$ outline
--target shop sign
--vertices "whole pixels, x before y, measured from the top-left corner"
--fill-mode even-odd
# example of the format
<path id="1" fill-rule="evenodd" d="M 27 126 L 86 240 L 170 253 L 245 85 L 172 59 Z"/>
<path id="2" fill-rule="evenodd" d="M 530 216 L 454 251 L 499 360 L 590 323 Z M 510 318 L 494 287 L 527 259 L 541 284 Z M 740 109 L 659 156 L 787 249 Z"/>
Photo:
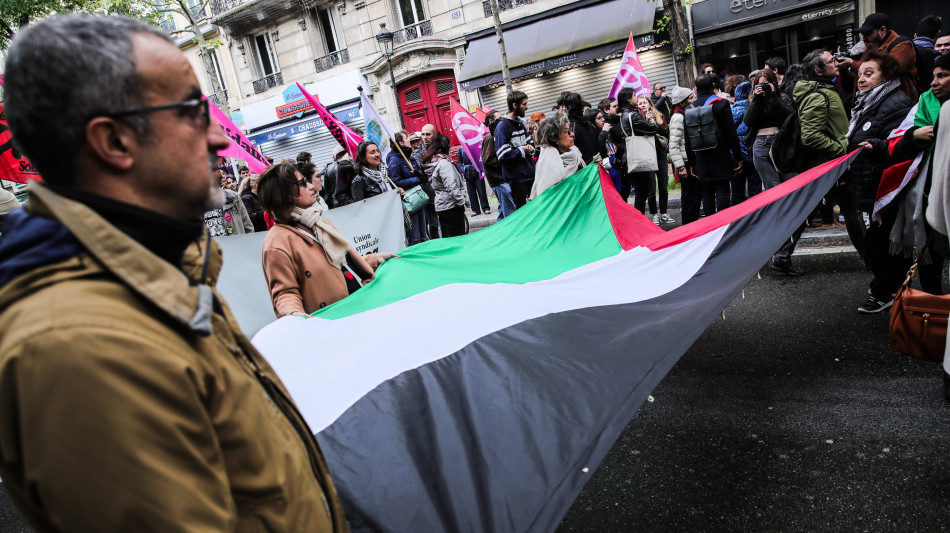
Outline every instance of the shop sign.
<path id="1" fill-rule="evenodd" d="M 248 135 L 249 140 L 256 145 L 268 142 L 275 141 L 295 135 L 313 131 L 326 126 L 320 118 L 313 118 L 298 123 L 266 132 L 254 135 Z M 359 106 L 340 111 L 333 113 L 336 118 L 342 122 L 346 122 L 359 117 Z"/>
<path id="2" fill-rule="evenodd" d="M 709 0 L 692 4 L 692 14 L 694 29 L 698 32 L 732 24 L 749 21 L 827 1 L 828 0 Z"/>

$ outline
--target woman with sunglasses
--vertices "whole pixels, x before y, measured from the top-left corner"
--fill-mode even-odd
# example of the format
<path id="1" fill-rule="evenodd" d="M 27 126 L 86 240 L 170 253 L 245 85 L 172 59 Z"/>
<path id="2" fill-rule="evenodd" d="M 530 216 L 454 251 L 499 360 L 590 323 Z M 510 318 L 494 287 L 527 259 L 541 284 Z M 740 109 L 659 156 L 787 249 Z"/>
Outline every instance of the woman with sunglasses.
<path id="1" fill-rule="evenodd" d="M 387 259 L 395 257 L 392 253 L 369 254 L 361 257 L 351 243 L 322 215 L 325 204 L 319 201 L 311 183 L 302 176 L 292 161 L 287 160 L 269 168 L 261 175 L 258 187 L 259 199 L 264 209 L 272 213 L 276 221 L 263 243 L 262 262 L 275 313 L 278 318 L 288 315 L 306 316 L 345 297 L 360 286 L 357 279 L 367 282 L 373 279 L 375 270 Z"/>

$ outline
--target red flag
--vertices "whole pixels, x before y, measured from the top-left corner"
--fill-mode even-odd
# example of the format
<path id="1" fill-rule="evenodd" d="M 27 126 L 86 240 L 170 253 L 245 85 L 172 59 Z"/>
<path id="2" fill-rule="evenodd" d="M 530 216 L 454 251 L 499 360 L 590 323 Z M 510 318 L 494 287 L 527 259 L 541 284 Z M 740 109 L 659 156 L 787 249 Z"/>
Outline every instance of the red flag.
<path id="1" fill-rule="evenodd" d="M 621 89 L 627 87 L 633 88 L 636 96 L 649 95 L 651 90 L 650 84 L 638 58 L 634 42 L 633 34 L 631 33 L 629 37 L 619 70 L 617 76 L 612 85 L 607 97 L 615 98 Z"/>
<path id="2" fill-rule="evenodd" d="M 339 144 L 345 148 L 347 152 L 354 161 L 357 159 L 357 147 L 364 140 L 335 117 L 321 104 L 317 98 L 306 91 L 302 85 L 298 81 L 297 86 L 305 97 L 311 104 Z"/>
<path id="3" fill-rule="evenodd" d="M 11 132 L 8 126 L 5 115 L 4 104 L 0 101 L 0 179 L 22 183 L 26 183 L 30 180 L 41 180 L 41 177 L 26 157 L 13 145 Z M 3 86 L 3 78 L 0 74 L 0 86 Z"/>

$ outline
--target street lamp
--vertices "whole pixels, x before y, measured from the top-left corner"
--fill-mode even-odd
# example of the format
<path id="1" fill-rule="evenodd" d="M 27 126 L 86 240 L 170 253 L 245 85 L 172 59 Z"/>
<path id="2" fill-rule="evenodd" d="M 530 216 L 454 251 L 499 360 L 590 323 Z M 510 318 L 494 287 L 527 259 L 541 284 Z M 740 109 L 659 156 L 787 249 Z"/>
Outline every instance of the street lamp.
<path id="1" fill-rule="evenodd" d="M 396 99 L 398 116 L 398 121 L 401 130 L 403 127 L 402 112 L 391 59 L 393 54 L 393 46 L 394 34 L 386 28 L 386 23 L 380 23 L 381 30 L 375 36 L 380 46 L 381 52 L 386 58 L 391 79 L 392 90 Z"/>

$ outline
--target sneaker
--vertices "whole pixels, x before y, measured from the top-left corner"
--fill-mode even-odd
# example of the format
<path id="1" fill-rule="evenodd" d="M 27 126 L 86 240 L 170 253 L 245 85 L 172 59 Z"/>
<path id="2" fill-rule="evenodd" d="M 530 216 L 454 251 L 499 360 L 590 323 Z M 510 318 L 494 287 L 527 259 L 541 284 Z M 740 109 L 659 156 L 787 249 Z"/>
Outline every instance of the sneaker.
<path id="1" fill-rule="evenodd" d="M 893 302 L 893 298 L 892 297 L 885 301 L 879 300 L 873 294 L 868 296 L 868 298 L 862 306 L 858 308 L 858 312 L 865 314 L 874 314 L 879 313 L 892 306 Z"/>
<path id="2" fill-rule="evenodd" d="M 777 262 L 773 260 L 770 263 L 770 269 L 775 272 L 785 274 L 791 276 L 802 276 L 806 271 L 799 267 L 792 265 L 791 262 Z"/>
<path id="3" fill-rule="evenodd" d="M 491 214 L 491 210 L 489 209 L 487 210 L 485 210 L 484 213 L 485 215 L 489 215 Z"/>
<path id="4" fill-rule="evenodd" d="M 660 216 L 660 222 L 663 223 L 675 223 L 675 219 L 674 219 L 667 214 L 663 212 Z"/>
<path id="5" fill-rule="evenodd" d="M 659 214 L 655 214 L 653 217 L 653 223 L 657 225 L 660 225 L 660 216 Z"/>
<path id="6" fill-rule="evenodd" d="M 473 217 L 480 216 L 480 213 L 478 212 L 474 212 L 470 215 Z"/>

